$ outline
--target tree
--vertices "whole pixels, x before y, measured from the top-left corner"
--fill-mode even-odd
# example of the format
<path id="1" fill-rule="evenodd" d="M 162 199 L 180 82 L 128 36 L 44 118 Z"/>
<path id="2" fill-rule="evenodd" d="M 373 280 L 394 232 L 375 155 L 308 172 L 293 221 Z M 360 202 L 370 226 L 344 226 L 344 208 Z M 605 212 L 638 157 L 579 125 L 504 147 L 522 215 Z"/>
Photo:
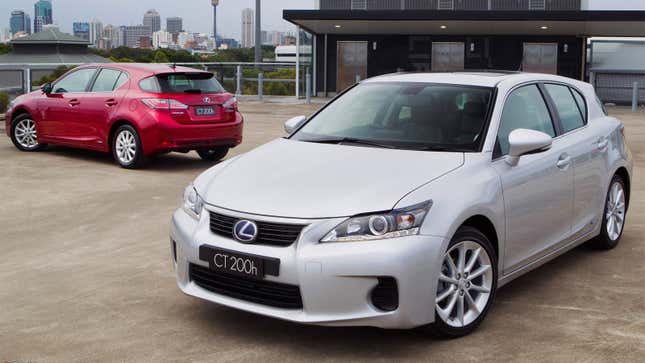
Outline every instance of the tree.
<path id="1" fill-rule="evenodd" d="M 153 60 L 154 63 L 168 63 L 170 62 L 168 56 L 161 50 L 159 50 L 155 52 L 155 54 Z"/>
<path id="2" fill-rule="evenodd" d="M 13 50 L 11 45 L 7 44 L 0 44 L 0 55 L 11 53 L 12 51 Z"/>

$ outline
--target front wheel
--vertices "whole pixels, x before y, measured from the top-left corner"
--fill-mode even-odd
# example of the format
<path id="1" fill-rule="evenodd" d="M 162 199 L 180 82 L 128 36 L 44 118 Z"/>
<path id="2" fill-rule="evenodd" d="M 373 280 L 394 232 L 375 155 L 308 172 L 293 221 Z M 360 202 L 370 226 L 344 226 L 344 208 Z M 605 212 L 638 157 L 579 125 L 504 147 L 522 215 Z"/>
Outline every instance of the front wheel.
<path id="1" fill-rule="evenodd" d="M 35 121 L 27 114 L 19 116 L 11 123 L 11 139 L 13 143 L 19 150 L 28 152 L 41 150 L 46 145 L 39 142 L 36 125 Z"/>
<path id="2" fill-rule="evenodd" d="M 623 233 L 627 209 L 626 206 L 626 191 L 623 179 L 619 176 L 615 175 L 612 180 L 607 195 L 604 209 L 602 226 L 600 235 L 595 238 L 592 242 L 593 246 L 599 249 L 603 249 L 607 250 L 615 248 L 618 244 L 621 238 Z"/>
<path id="3" fill-rule="evenodd" d="M 497 262 L 492 245 L 487 237 L 478 230 L 470 227 L 462 227 L 457 232 L 450 243 L 444 256 L 439 277 L 436 296 L 433 302 L 435 306 L 435 322 L 428 326 L 429 330 L 440 338 L 455 338 L 469 334 L 477 327 L 486 316 L 494 298 L 497 286 Z"/>
<path id="4" fill-rule="evenodd" d="M 143 148 L 137 131 L 130 125 L 122 125 L 117 130 L 113 139 L 112 151 L 115 161 L 122 167 L 128 169 L 135 169 L 141 167 L 144 162 Z"/>
<path id="5" fill-rule="evenodd" d="M 218 148 L 207 149 L 203 149 L 197 150 L 198 155 L 205 161 L 218 161 L 223 159 L 227 155 L 229 151 L 229 147 L 216 147 Z"/>

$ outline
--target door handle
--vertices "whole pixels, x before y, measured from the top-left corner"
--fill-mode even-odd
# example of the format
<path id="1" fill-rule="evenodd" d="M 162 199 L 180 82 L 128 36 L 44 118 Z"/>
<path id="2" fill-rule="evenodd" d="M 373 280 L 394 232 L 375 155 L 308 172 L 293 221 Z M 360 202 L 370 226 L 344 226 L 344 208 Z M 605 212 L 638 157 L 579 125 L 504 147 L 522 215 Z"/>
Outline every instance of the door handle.
<path id="1" fill-rule="evenodd" d="M 111 107 L 116 105 L 119 103 L 114 99 L 110 99 L 106 100 L 105 104 L 109 107 Z"/>
<path id="2" fill-rule="evenodd" d="M 76 106 L 78 106 L 80 103 L 81 102 L 76 99 L 73 99 L 69 101 L 69 105 L 73 107 Z"/>
<path id="3" fill-rule="evenodd" d="M 567 154 L 562 154 L 559 158 L 556 164 L 556 165 L 559 169 L 566 170 L 569 166 L 571 163 L 571 157 Z"/>
<path id="4" fill-rule="evenodd" d="M 598 150 L 602 152 L 606 151 L 609 143 L 609 141 L 607 138 L 603 137 L 601 137 L 598 142 L 597 144 Z"/>

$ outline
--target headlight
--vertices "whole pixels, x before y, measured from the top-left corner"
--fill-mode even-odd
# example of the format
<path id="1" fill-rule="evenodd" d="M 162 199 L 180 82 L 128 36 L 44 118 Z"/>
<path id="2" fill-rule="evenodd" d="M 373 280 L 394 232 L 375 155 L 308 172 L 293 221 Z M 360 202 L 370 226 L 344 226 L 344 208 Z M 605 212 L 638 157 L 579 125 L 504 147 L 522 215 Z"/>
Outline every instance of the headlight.
<path id="1" fill-rule="evenodd" d="M 320 242 L 346 242 L 375 240 L 400 237 L 418 234 L 421 225 L 432 205 L 431 201 L 423 203 L 406 208 L 395 210 L 389 212 L 358 216 L 350 218 L 336 227 L 323 238 Z"/>
<path id="2" fill-rule="evenodd" d="M 192 217 L 199 220 L 203 206 L 203 201 L 197 192 L 193 185 L 189 185 L 184 191 L 183 202 L 183 207 L 184 211 Z"/>

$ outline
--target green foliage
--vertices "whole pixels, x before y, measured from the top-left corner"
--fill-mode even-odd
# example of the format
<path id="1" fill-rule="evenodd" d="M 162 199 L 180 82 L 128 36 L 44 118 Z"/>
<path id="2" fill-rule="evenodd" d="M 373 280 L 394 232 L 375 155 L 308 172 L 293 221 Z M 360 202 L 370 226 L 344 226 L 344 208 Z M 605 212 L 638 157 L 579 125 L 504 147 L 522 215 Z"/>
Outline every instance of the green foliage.
<path id="1" fill-rule="evenodd" d="M 75 67 L 73 66 L 68 67 L 66 66 L 58 66 L 51 74 L 41 77 L 40 79 L 32 81 L 32 85 L 37 86 L 44 85 L 42 84 L 48 83 L 52 83 L 64 74 Z"/>
<path id="2" fill-rule="evenodd" d="M 0 113 L 5 113 L 7 110 L 9 103 L 9 94 L 4 92 L 0 92 Z"/>
<path id="3" fill-rule="evenodd" d="M 153 61 L 155 63 L 167 63 L 169 62 L 169 58 L 168 57 L 162 50 L 159 50 L 155 53 Z"/>
<path id="4" fill-rule="evenodd" d="M 0 55 L 11 53 L 13 50 L 12 46 L 9 44 L 1 44 L 0 42 Z"/>

